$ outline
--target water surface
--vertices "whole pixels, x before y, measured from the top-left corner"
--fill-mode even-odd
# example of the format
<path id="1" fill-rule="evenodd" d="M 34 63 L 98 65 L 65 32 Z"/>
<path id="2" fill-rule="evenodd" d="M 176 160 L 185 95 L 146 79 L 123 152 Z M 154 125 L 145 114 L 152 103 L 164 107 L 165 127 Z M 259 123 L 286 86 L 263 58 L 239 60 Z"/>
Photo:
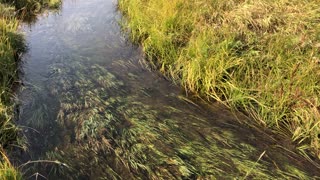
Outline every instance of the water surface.
<path id="1" fill-rule="evenodd" d="M 29 51 L 24 55 L 21 78 L 24 84 L 19 93 L 20 109 L 19 124 L 23 126 L 24 134 L 28 140 L 28 151 L 19 155 L 18 163 L 33 162 L 25 164 L 21 167 L 27 178 L 32 179 L 45 177 L 49 179 L 215 179 L 252 178 L 263 179 L 286 178 L 309 178 L 319 174 L 316 168 L 287 149 L 280 147 L 276 140 L 264 133 L 238 124 L 244 117 L 238 114 L 238 119 L 225 108 L 217 104 L 209 106 L 198 100 L 187 98 L 185 92 L 156 72 L 149 70 L 139 47 L 130 43 L 125 33 L 121 32 L 119 24 L 121 16 L 116 7 L 116 2 L 109 0 L 64 0 L 60 12 L 51 12 L 40 16 L 36 23 L 24 26 Z"/>

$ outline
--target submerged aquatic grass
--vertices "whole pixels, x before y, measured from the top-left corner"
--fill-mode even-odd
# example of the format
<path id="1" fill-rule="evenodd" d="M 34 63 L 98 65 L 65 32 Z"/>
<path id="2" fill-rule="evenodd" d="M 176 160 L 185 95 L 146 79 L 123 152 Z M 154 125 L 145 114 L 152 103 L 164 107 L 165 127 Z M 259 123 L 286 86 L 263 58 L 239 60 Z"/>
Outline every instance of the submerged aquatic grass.
<path id="1" fill-rule="evenodd" d="M 86 33 L 79 28 L 84 23 L 91 27 L 88 20 L 83 18 L 76 22 L 75 28 L 61 28 L 71 32 L 48 38 L 57 40 L 58 49 L 53 46 L 45 40 L 38 45 L 51 48 L 47 57 L 50 61 L 41 74 L 45 80 L 39 83 L 36 78 L 31 81 L 40 85 L 25 89 L 32 100 L 24 99 L 26 103 L 22 105 L 22 115 L 29 125 L 37 129 L 37 131 L 26 131 L 30 138 L 31 144 L 30 157 L 44 159 L 33 163 L 26 163 L 21 167 L 26 177 L 34 177 L 39 174 L 49 179 L 177 179 L 217 179 L 241 177 L 251 179 L 269 179 L 298 177 L 304 175 L 303 168 L 282 157 L 287 155 L 278 153 L 274 160 L 273 153 L 268 146 L 256 147 L 262 145 L 250 142 L 237 134 L 250 134 L 254 136 L 251 131 L 241 131 L 241 127 L 229 126 L 225 124 L 217 127 L 210 123 L 220 120 L 213 115 L 208 117 L 189 107 L 198 108 L 196 103 L 182 96 L 168 95 L 160 98 L 153 95 L 167 93 L 166 88 L 149 86 L 145 79 L 139 78 L 141 69 L 132 70 L 133 65 L 126 58 L 110 62 L 105 55 L 102 59 L 109 63 L 100 63 L 99 57 L 91 55 L 96 51 L 87 54 L 86 48 L 80 46 L 79 41 L 86 46 L 88 42 L 77 38 L 80 31 L 82 35 L 88 35 L 95 32 Z M 113 64 L 123 67 L 113 69 Z M 311 178 L 313 171 L 304 178 Z M 61 31 L 54 30 L 54 35 Z M 66 24 L 71 25 L 69 18 Z M 43 52 L 40 48 L 40 54 L 49 52 Z M 92 49 L 100 46 L 93 45 Z M 38 29 L 33 32 L 39 34 Z M 120 48 L 121 55 L 124 50 Z M 291 172 L 286 169 L 295 170 Z M 228 117 L 222 120 L 227 121 Z"/>
<path id="2" fill-rule="evenodd" d="M 218 0 L 214 1 L 198 0 L 185 1 L 181 0 L 174 0 L 169 2 L 162 0 L 119 0 L 119 7 L 128 19 L 126 25 L 130 31 L 133 40 L 141 43 L 148 58 L 153 65 L 169 76 L 178 81 L 188 90 L 218 101 L 232 108 L 243 112 L 253 118 L 262 126 L 268 127 L 276 133 L 291 139 L 302 153 L 320 158 L 320 101 L 319 97 L 320 43 L 320 5 L 317 0 L 307 1 L 289 0 L 273 1 L 262 0 L 254 1 L 234 1 Z"/>
<path id="3" fill-rule="evenodd" d="M 212 127 L 208 121 L 203 121 L 203 117 L 188 111 L 182 110 L 177 106 L 171 106 L 167 104 L 148 104 L 149 96 L 139 96 L 145 93 L 138 90 L 138 94 L 127 93 L 142 88 L 140 87 L 126 87 L 128 82 L 121 79 L 106 68 L 97 64 L 93 65 L 87 65 L 88 58 L 74 55 L 75 61 L 63 57 L 50 67 L 55 73 L 49 72 L 50 76 L 46 87 L 41 92 L 34 91 L 34 97 L 38 103 L 50 106 L 48 101 L 42 101 L 40 93 L 47 92 L 57 98 L 59 108 L 55 120 L 51 119 L 51 126 L 58 126 L 57 130 L 49 129 L 44 126 L 38 126 L 38 122 L 47 123 L 40 117 L 40 121 L 32 121 L 46 140 L 52 138 L 49 134 L 55 134 L 59 139 L 57 144 L 45 149 L 42 158 L 48 161 L 56 161 L 66 164 L 62 166 L 52 163 L 40 163 L 23 167 L 30 174 L 39 172 L 46 177 L 54 179 L 60 177 L 67 179 L 94 179 L 101 177 L 108 179 L 133 179 L 137 178 L 160 179 L 202 178 L 206 179 L 243 177 L 261 179 L 273 179 L 279 177 L 289 178 L 294 176 L 299 177 L 304 174 L 301 169 L 291 166 L 297 171 L 293 172 L 287 171 L 289 160 L 279 162 L 276 158 L 272 163 L 262 156 L 260 150 L 251 144 L 239 139 L 231 128 Z M 169 96 L 170 101 L 183 104 L 189 104 L 197 108 L 185 98 Z M 137 81 L 132 76 L 138 76 L 133 72 L 128 81 Z M 273 152 L 268 152 L 262 154 L 272 156 Z M 46 141 L 44 146 L 49 147 L 50 142 Z M 123 64 L 115 64 L 123 68 Z M 36 112 L 38 106 L 34 105 Z M 309 173 L 304 177 L 309 178 Z"/>
<path id="4" fill-rule="evenodd" d="M 58 6 L 58 0 L 42 1 L 37 1 L 21 0 L 17 1 L 11 0 L 0 0 L 0 144 L 2 157 L 0 164 L 1 168 L 0 177 L 7 179 L 21 179 L 20 175 L 9 162 L 2 148 L 7 148 L 13 144 L 20 146 L 23 142 L 17 138 L 17 136 L 19 129 L 13 122 L 14 110 L 12 90 L 17 83 L 18 62 L 21 54 L 26 51 L 26 48 L 23 36 L 18 31 L 19 20 L 16 16 L 16 12 L 17 8 L 28 9 L 30 6 L 33 11 L 36 6 L 32 2 L 48 6 Z"/>

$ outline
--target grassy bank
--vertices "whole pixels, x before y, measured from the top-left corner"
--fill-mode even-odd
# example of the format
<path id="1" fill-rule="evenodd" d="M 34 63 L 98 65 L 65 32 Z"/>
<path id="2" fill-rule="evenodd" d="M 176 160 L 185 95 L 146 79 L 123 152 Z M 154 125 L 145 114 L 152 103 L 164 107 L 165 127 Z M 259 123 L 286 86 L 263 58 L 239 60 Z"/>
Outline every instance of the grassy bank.
<path id="1" fill-rule="evenodd" d="M 18 127 L 16 127 L 13 121 L 13 97 L 12 90 L 17 78 L 17 74 L 19 54 L 26 50 L 23 37 L 18 31 L 19 20 L 15 16 L 16 9 L 19 8 L 20 9 L 22 5 L 31 12 L 37 9 L 27 8 L 33 4 L 29 4 L 36 2 L 46 6 L 52 5 L 42 1 L 22 1 L 4 0 L 0 0 L 0 69 L 0 144 L 1 144 L 0 148 L 7 148 L 12 142 L 16 142 L 17 139 Z M 1 150 L 0 163 L 0 177 L 4 177 L 14 179 L 18 178 L 17 172 L 13 170 L 3 150 Z"/>
<path id="2" fill-rule="evenodd" d="M 141 43 L 149 61 L 156 67 L 179 82 L 188 90 L 221 102 L 233 109 L 239 110 L 247 114 L 262 126 L 268 127 L 278 134 L 289 137 L 298 145 L 297 147 L 303 154 L 310 153 L 315 157 L 320 158 L 320 94 L 320 3 L 316 0 L 305 1 L 291 0 L 272 1 L 262 0 L 255 1 L 197 0 L 173 0 L 169 2 L 164 0 L 119 0 L 119 6 L 128 18 L 127 24 L 134 41 Z"/>
<path id="3" fill-rule="evenodd" d="M 0 138 L 1 148 L 5 148 L 12 142 L 16 140 L 18 128 L 14 124 L 12 121 L 13 117 L 13 113 L 12 94 L 11 90 L 14 82 L 16 80 L 17 64 L 17 52 L 23 48 L 23 40 L 21 35 L 17 33 L 18 23 L 17 19 L 13 16 L 14 12 L 14 8 L 7 5 L 0 3 L 0 28 L 1 32 L 0 37 Z M 0 163 L 0 177 L 5 177 L 7 178 L 16 176 L 13 170 L 12 172 L 12 167 L 9 162 L 2 150 L 1 150 Z"/>

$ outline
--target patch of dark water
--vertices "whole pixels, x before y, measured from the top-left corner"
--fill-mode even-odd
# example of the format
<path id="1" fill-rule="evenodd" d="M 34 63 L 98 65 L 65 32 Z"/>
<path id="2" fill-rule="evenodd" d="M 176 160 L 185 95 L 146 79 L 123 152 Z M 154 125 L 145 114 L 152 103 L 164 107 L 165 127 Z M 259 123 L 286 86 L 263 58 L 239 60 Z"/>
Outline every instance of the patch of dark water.
<path id="1" fill-rule="evenodd" d="M 140 48 L 127 41 L 127 37 L 122 33 L 118 23 L 122 17 L 116 9 L 116 2 L 105 0 L 64 0 L 60 13 L 52 13 L 39 17 L 36 23 L 24 27 L 29 48 L 23 59 L 23 74 L 21 78 L 24 84 L 19 92 L 20 110 L 18 123 L 24 127 L 24 134 L 29 141 L 28 151 L 15 155 L 26 177 L 34 178 L 38 173 L 50 179 L 212 179 L 254 178 L 259 179 L 291 178 L 304 179 L 319 176 L 318 169 L 297 156 L 279 147 L 277 142 L 262 132 L 240 125 L 234 115 L 221 105 L 215 104 L 210 106 L 184 96 L 180 88 L 165 79 L 156 72 L 149 71 L 143 64 L 143 56 Z M 238 118 L 244 118 L 240 114 Z"/>

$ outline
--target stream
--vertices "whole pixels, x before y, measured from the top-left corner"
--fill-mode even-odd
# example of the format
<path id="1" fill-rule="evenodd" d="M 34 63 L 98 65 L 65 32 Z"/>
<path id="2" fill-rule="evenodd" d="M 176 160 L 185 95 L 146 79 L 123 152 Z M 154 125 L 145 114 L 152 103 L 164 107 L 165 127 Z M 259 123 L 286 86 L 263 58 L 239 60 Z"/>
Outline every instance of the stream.
<path id="1" fill-rule="evenodd" d="M 160 73 L 150 70 L 140 47 L 131 43 L 126 32 L 122 32 L 120 25 L 122 17 L 114 0 L 64 0 L 61 9 L 56 12 L 48 12 L 40 15 L 35 23 L 22 25 L 29 51 L 22 58 L 21 73 L 20 77 L 22 82 L 18 95 L 19 107 L 18 122 L 28 143 L 28 150 L 17 153 L 15 161 L 20 167 L 26 179 L 199 179 L 310 179 L 320 176 L 319 169 L 293 152 L 290 145 L 283 147 L 282 142 L 262 131 L 242 125 L 238 122 L 245 119 L 243 115 L 233 113 L 218 103 L 207 104 L 199 99 L 188 97 L 184 91 L 177 85 L 163 77 Z"/>

